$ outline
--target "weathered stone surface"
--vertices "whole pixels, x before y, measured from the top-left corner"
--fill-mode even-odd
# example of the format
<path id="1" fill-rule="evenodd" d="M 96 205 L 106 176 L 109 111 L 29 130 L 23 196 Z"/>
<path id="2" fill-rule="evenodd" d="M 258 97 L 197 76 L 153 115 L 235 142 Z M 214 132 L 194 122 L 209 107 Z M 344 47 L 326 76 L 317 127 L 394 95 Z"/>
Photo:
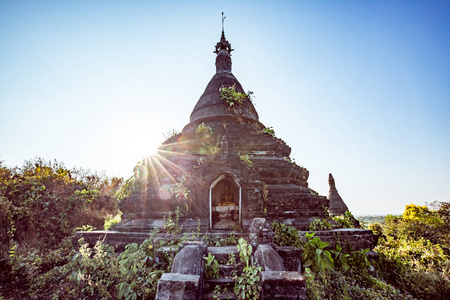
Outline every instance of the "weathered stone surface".
<path id="1" fill-rule="evenodd" d="M 301 250 L 295 247 L 291 246 L 276 246 L 275 249 L 280 256 L 282 257 L 284 266 L 286 271 L 296 271 L 300 273 L 301 273 Z"/>
<path id="2" fill-rule="evenodd" d="M 234 254 L 236 257 L 236 259 L 238 259 L 239 253 L 236 246 L 223 246 L 221 247 L 209 247 L 207 248 L 208 252 L 215 256 L 215 258 L 219 261 L 227 261 L 230 253 Z"/>
<path id="3" fill-rule="evenodd" d="M 254 218 L 248 230 L 249 231 L 249 235 L 250 243 L 254 246 L 256 246 L 260 244 L 264 244 L 273 245 L 273 243 L 274 233 L 270 225 L 266 219 L 264 218 Z"/>
<path id="4" fill-rule="evenodd" d="M 155 299 L 158 300 L 195 300 L 200 299 L 201 295 L 200 275 L 190 275 L 174 273 L 164 273 L 158 283 L 157 291 Z"/>
<path id="5" fill-rule="evenodd" d="M 367 254 L 367 258 L 370 260 L 378 259 L 379 258 L 379 254 L 377 252 L 373 251 L 369 251 Z"/>
<path id="6" fill-rule="evenodd" d="M 345 213 L 345 212 L 349 211 L 347 206 L 339 194 L 337 190 L 335 185 L 335 181 L 331 173 L 329 175 L 329 184 L 330 188 L 329 195 L 330 205 L 328 210 L 331 216 L 342 215 L 346 214 Z"/>
<path id="7" fill-rule="evenodd" d="M 265 244 L 266 245 L 260 244 L 254 254 L 254 258 L 257 264 L 262 267 L 264 271 L 285 271 L 285 266 L 284 268 L 283 260 L 277 252 L 269 245 Z"/>
<path id="8" fill-rule="evenodd" d="M 262 299 L 306 299 L 306 283 L 304 277 L 300 273 L 296 272 L 292 272 L 286 271 L 282 272 L 276 271 L 261 271 Z"/>
<path id="9" fill-rule="evenodd" d="M 172 266 L 171 273 L 175 273 L 196 275 L 203 276 L 204 268 L 204 260 L 203 258 L 206 254 L 206 244 L 200 245 L 189 245 L 184 247 L 175 257 Z"/>
<path id="10" fill-rule="evenodd" d="M 340 241 L 341 246 L 346 250 L 351 250 L 355 251 L 370 248 L 368 249 L 373 249 L 376 245 L 378 240 L 378 236 L 374 235 L 371 230 L 348 228 L 342 228 L 344 229 L 339 229 L 319 231 L 316 232 L 315 236 L 320 238 L 322 241 L 330 243 L 327 249 L 334 249 L 336 246 L 336 242 Z M 300 235 L 304 236 L 306 232 L 302 231 Z"/>

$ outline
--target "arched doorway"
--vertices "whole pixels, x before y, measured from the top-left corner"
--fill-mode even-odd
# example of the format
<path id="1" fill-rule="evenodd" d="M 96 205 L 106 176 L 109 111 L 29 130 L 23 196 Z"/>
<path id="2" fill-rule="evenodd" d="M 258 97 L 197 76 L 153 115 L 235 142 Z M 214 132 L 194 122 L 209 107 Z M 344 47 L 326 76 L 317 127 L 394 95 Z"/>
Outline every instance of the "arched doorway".
<path id="1" fill-rule="evenodd" d="M 233 177 L 227 174 L 222 174 L 210 185 L 210 228 L 216 230 L 239 230 L 241 222 L 241 186 L 235 181 Z"/>

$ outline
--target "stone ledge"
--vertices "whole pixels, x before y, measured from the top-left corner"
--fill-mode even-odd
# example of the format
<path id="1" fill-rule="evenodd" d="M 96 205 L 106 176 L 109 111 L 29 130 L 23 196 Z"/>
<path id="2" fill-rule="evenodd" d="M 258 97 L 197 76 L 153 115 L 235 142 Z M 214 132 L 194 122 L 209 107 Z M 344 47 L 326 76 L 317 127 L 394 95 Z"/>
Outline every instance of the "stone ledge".
<path id="1" fill-rule="evenodd" d="M 328 242 L 331 244 L 325 249 L 335 249 L 337 241 L 340 241 L 341 246 L 346 250 L 351 250 L 356 251 L 368 248 L 372 250 L 376 245 L 378 241 L 378 236 L 373 234 L 371 230 L 350 228 L 344 228 L 340 229 L 337 229 L 320 231 L 316 231 L 315 237 L 319 237 L 323 242 Z M 301 231 L 299 234 L 304 237 L 307 232 L 309 231 Z"/>
<path id="2" fill-rule="evenodd" d="M 199 275 L 190 275 L 175 273 L 164 273 L 160 279 L 158 283 L 157 291 L 155 299 L 158 300 L 190 300 L 199 299 L 201 296 L 201 284 Z"/>
<path id="3" fill-rule="evenodd" d="M 299 299 L 303 300 L 306 299 L 306 282 L 304 277 L 300 273 L 287 271 L 282 272 L 278 271 L 263 271 L 261 273 L 262 295 L 262 299 Z"/>

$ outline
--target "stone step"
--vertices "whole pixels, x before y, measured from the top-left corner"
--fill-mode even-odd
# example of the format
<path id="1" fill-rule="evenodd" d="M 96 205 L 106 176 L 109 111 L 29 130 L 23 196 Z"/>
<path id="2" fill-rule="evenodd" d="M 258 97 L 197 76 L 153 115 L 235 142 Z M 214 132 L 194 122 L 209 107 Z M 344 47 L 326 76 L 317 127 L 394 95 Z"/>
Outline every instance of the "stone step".
<path id="1" fill-rule="evenodd" d="M 221 247 L 208 247 L 207 250 L 210 253 L 215 256 L 215 257 L 219 262 L 223 262 L 228 261 L 229 257 L 229 254 L 232 253 L 235 255 L 236 261 L 239 261 L 239 253 L 236 246 L 223 246 Z"/>
<path id="2" fill-rule="evenodd" d="M 203 292 L 204 296 L 206 294 L 214 293 L 216 287 L 218 286 L 219 287 L 219 291 L 221 294 L 224 290 L 233 291 L 234 286 L 234 282 L 233 278 L 220 278 L 218 279 L 205 279 L 204 283 Z"/>
<path id="3" fill-rule="evenodd" d="M 205 281 L 205 283 L 207 283 L 215 285 L 219 285 L 232 284 L 234 285 L 234 280 L 231 278 L 224 278 L 212 279 L 206 278 Z"/>
<path id="4" fill-rule="evenodd" d="M 237 299 L 237 298 L 233 291 L 229 291 L 225 293 L 219 293 L 219 294 L 212 292 L 209 293 L 205 295 L 205 293 L 202 298 L 203 299 L 209 299 L 207 300 L 216 299 Z"/>
<path id="5" fill-rule="evenodd" d="M 220 277 L 225 278 L 234 276 L 232 274 L 235 269 L 238 269 L 238 266 L 234 265 L 228 265 L 220 264 L 220 269 L 219 271 Z"/>

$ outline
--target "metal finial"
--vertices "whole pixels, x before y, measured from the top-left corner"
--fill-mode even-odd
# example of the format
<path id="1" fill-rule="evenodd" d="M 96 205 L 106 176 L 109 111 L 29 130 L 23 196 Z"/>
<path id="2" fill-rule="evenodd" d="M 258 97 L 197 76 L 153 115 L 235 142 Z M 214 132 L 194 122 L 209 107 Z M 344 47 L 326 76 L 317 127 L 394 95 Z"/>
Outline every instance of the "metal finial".
<path id="1" fill-rule="evenodd" d="M 226 17 L 226 15 L 225 17 L 223 11 L 222 13 L 222 31 L 224 31 L 224 21 Z"/>
<path id="2" fill-rule="evenodd" d="M 220 41 L 216 44 L 214 53 L 220 53 L 218 52 L 222 49 L 224 49 L 230 54 L 234 49 L 231 48 L 231 44 L 226 40 L 224 32 L 224 21 L 226 17 L 222 11 L 222 32 Z"/>

